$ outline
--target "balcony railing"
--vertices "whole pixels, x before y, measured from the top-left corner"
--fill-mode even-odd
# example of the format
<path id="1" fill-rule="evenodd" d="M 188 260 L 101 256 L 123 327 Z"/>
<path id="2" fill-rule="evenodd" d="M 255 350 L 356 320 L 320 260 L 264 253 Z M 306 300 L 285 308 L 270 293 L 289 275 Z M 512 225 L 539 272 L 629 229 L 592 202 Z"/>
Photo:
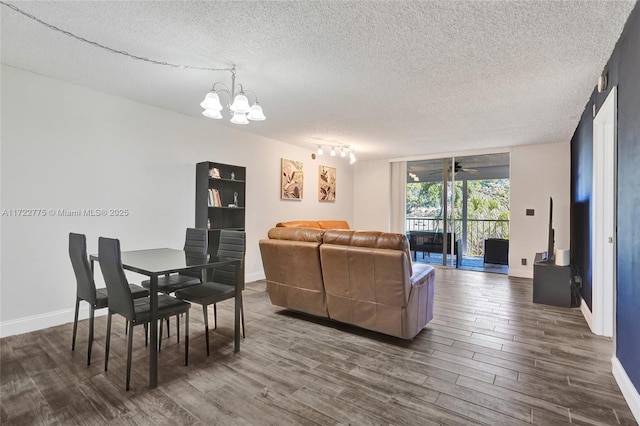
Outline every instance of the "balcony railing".
<path id="1" fill-rule="evenodd" d="M 453 222 L 453 231 L 456 237 L 462 239 L 463 243 L 463 254 L 467 256 L 484 256 L 484 240 L 490 238 L 509 239 L 509 220 L 473 219 L 455 219 Z M 407 217 L 406 228 L 407 232 L 416 230 L 420 231 L 443 232 L 443 218 L 414 217 Z M 451 232 L 451 220 L 447 220 L 447 226 L 448 232 Z M 466 223 L 466 229 L 462 228 Z"/>

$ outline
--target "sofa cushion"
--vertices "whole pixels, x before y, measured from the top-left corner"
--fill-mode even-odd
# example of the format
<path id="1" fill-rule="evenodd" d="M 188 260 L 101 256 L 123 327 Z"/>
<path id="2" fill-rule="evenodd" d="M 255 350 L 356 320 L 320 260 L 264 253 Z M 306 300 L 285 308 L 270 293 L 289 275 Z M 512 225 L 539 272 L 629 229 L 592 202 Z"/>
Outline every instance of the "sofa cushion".
<path id="1" fill-rule="evenodd" d="M 350 227 L 347 221 L 339 220 L 319 220 L 318 223 L 321 229 L 350 229 Z"/>
<path id="2" fill-rule="evenodd" d="M 378 231 L 335 230 L 327 230 L 322 237 L 322 241 L 326 244 L 345 245 L 357 247 L 388 249 L 404 251 L 410 261 L 411 257 L 412 259 L 407 238 L 405 234 L 389 233 Z M 411 262 L 409 262 L 409 272 L 411 275 L 412 271 Z"/>
<path id="3" fill-rule="evenodd" d="M 297 241 L 311 242 L 318 243 L 322 242 L 322 236 L 324 231 L 320 229 L 314 228 L 286 227 L 281 227 L 279 228 L 273 228 L 269 230 L 268 235 L 269 239 Z"/>
<path id="4" fill-rule="evenodd" d="M 340 220 L 322 220 L 320 221 L 296 221 L 280 222 L 276 224 L 276 227 L 300 227 L 304 228 L 327 229 L 350 229 L 348 222 Z"/>
<path id="5" fill-rule="evenodd" d="M 324 317 L 328 316 L 320 262 L 319 247 L 323 230 L 303 228 L 274 228 L 269 231 L 269 238 L 260 240 L 259 244 L 270 300 L 275 305 Z"/>

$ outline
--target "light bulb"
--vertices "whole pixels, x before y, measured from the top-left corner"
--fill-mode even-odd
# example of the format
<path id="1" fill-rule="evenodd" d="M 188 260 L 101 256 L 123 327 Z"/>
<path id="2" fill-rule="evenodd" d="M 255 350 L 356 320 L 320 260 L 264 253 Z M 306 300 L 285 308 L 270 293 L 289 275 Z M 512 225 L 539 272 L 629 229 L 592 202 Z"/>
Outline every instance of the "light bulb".
<path id="1" fill-rule="evenodd" d="M 323 150 L 321 145 L 319 145 L 318 144 L 317 155 L 323 155 Z"/>
<path id="2" fill-rule="evenodd" d="M 350 164 L 352 164 L 356 162 L 356 158 L 354 153 L 352 152 L 350 152 L 349 155 L 350 160 Z"/>
<path id="3" fill-rule="evenodd" d="M 343 147 L 342 146 L 340 156 L 343 157 L 347 156 L 346 155 L 346 153 Z"/>
<path id="4" fill-rule="evenodd" d="M 331 156 L 336 156 L 336 152 L 335 147 L 332 147 L 330 153 Z"/>

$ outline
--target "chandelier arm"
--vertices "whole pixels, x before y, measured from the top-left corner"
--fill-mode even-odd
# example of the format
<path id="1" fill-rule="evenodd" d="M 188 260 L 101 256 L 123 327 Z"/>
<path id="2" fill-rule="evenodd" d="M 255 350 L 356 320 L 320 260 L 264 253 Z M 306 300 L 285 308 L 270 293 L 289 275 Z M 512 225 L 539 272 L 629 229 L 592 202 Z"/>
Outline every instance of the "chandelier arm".
<path id="1" fill-rule="evenodd" d="M 252 91 L 248 90 L 244 91 L 243 89 L 242 93 L 247 94 L 252 94 L 255 98 L 255 103 L 258 104 L 259 102 L 258 103 L 258 98 L 256 94 Z"/>
<path id="2" fill-rule="evenodd" d="M 212 91 L 217 92 L 217 91 L 221 92 L 225 92 L 230 95 L 231 91 L 230 93 L 229 89 L 224 83 L 220 82 L 215 82 L 211 90 Z M 216 86 L 219 85 L 224 87 L 224 89 L 220 89 L 216 90 Z"/>

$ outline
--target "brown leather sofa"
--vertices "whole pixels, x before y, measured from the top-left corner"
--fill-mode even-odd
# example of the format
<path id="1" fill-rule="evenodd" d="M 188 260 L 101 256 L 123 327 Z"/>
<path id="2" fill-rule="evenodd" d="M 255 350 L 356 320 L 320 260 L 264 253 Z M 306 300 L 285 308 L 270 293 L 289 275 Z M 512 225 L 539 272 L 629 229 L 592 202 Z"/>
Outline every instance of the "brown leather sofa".
<path id="1" fill-rule="evenodd" d="M 361 231 L 338 229 L 322 229 L 291 227 L 276 227 L 269 231 L 268 238 L 260 241 L 260 246 L 270 300 L 274 305 L 331 319 L 405 339 L 413 339 L 433 317 L 433 303 L 435 279 L 435 271 L 432 266 L 424 264 L 412 264 L 406 235 L 371 231 Z"/>
<path id="2" fill-rule="evenodd" d="M 298 221 L 280 222 L 276 224 L 276 227 L 299 227 L 303 228 L 326 229 L 350 229 L 348 222 L 341 220 L 328 220 L 312 221 Z"/>

